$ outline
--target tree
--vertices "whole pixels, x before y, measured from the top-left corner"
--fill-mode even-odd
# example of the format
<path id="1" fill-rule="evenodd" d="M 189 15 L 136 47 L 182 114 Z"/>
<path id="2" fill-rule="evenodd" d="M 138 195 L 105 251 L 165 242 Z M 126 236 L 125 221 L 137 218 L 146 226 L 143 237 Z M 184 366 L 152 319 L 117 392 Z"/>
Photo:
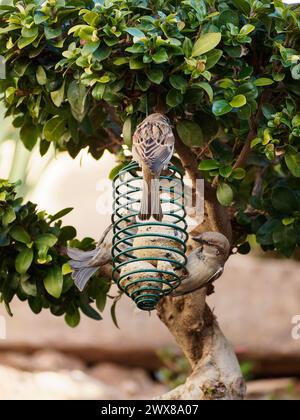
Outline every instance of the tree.
<path id="1" fill-rule="evenodd" d="M 46 154 L 50 143 L 74 157 L 85 147 L 98 160 L 106 149 L 117 155 L 120 165 L 113 170 L 114 175 L 128 160 L 128 150 L 135 127 L 148 113 L 157 110 L 167 113 L 175 127 L 177 160 L 194 182 L 199 178 L 205 178 L 205 220 L 195 231 L 216 230 L 225 234 L 232 244 L 232 250 L 245 254 L 250 251 L 249 240 L 257 242 L 264 251 L 276 250 L 289 258 L 300 243 L 300 115 L 299 108 L 300 86 L 300 60 L 299 49 L 300 7 L 286 5 L 280 0 L 198 0 L 170 1 L 152 0 L 99 0 L 96 4 L 88 0 L 48 0 L 43 3 L 14 0 L 10 5 L 0 7 L 0 51 L 7 61 L 7 77 L 0 83 L 7 115 L 13 117 L 14 126 L 19 128 L 22 141 L 30 151 L 38 141 L 42 157 Z M 71 327 L 78 324 L 81 312 L 100 320 L 100 315 L 90 305 L 94 300 L 102 311 L 110 284 L 109 267 L 104 267 L 99 276 L 94 278 L 84 293 L 79 293 L 73 285 L 64 250 L 67 243 L 87 250 L 94 245 L 93 239 L 75 240 L 76 232 L 73 227 L 62 227 L 60 219 L 69 209 L 51 217 L 37 210 L 32 203 L 23 204 L 15 197 L 14 186 L 3 181 L 0 190 L 0 215 L 2 219 L 0 237 L 0 284 L 1 298 L 9 310 L 9 303 L 14 295 L 27 302 L 35 313 L 46 307 L 55 315 L 64 315 Z M 193 370 L 185 385 L 171 392 L 166 398 L 243 398 L 244 385 L 234 353 L 221 332 L 214 317 L 205 302 L 207 289 L 179 298 L 164 298 L 158 307 L 158 314 L 172 332 L 191 363 Z"/>

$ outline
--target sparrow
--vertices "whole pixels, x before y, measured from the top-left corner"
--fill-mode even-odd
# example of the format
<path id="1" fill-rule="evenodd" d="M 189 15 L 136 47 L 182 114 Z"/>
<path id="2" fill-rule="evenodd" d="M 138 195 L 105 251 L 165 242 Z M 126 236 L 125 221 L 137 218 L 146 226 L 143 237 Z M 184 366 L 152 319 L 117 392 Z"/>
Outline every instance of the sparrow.
<path id="1" fill-rule="evenodd" d="M 152 216 L 156 221 L 161 221 L 163 216 L 160 199 L 160 190 L 159 181 L 162 170 L 167 167 L 173 155 L 175 139 L 169 119 L 164 115 L 159 113 L 155 113 L 148 116 L 137 128 L 133 136 L 133 143 L 132 152 L 133 158 L 139 165 L 142 169 L 143 177 L 143 183 L 141 204 L 139 216 L 139 220 L 149 220 Z"/>
<path id="2" fill-rule="evenodd" d="M 162 286 L 160 273 L 156 271 L 156 269 L 153 265 L 148 262 L 144 261 L 135 261 L 133 260 L 127 264 L 122 267 L 120 275 L 120 280 L 119 284 L 122 289 L 132 297 L 135 298 L 144 294 L 150 294 L 159 295 L 161 292 Z M 143 288 L 143 290 L 139 289 Z"/>
<path id="3" fill-rule="evenodd" d="M 187 274 L 182 277 L 182 282 L 172 293 L 173 296 L 181 296 L 207 286 L 216 280 L 223 274 L 225 262 L 227 261 L 230 251 L 230 244 L 227 238 L 219 232 L 206 232 L 192 239 L 201 245 L 193 251 L 189 255 L 186 267 Z"/>
<path id="4" fill-rule="evenodd" d="M 88 251 L 84 251 L 74 248 L 67 248 L 67 255 L 72 259 L 68 262 L 73 271 L 72 276 L 75 284 L 80 291 L 83 291 L 89 280 L 102 266 L 111 262 L 112 258 L 111 252 L 113 236 L 113 225 L 111 224 L 104 232 L 94 250 Z M 136 218 L 131 216 L 131 210 L 125 212 L 123 216 L 129 215 L 128 219 L 126 219 L 119 225 L 119 229 L 127 227 L 134 226 L 136 222 Z M 119 248 L 122 250 L 126 248 L 126 244 L 120 244 Z M 131 229 L 133 235 L 137 230 Z M 125 234 L 122 235 L 122 240 Z"/>
<path id="5" fill-rule="evenodd" d="M 68 262 L 72 270 L 73 270 L 72 275 L 75 284 L 80 291 L 83 291 L 90 278 L 95 274 L 100 267 L 110 262 L 112 258 L 111 253 L 113 227 L 111 224 L 104 232 L 95 249 L 90 251 L 84 251 L 74 248 L 67 247 L 67 255 L 72 259 Z"/>

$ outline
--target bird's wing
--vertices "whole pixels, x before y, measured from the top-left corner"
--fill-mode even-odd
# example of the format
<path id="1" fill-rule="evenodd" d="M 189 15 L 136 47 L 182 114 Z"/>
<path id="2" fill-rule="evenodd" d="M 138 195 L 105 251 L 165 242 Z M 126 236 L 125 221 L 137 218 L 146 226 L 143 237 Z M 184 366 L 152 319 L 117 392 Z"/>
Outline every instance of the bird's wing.
<path id="1" fill-rule="evenodd" d="M 147 123 L 141 126 L 134 135 L 134 147 L 136 155 L 148 166 L 153 173 L 159 173 L 166 164 L 168 164 L 172 156 L 174 149 L 174 136 L 171 128 L 166 124 Z"/>
<path id="2" fill-rule="evenodd" d="M 217 280 L 222 275 L 224 271 L 224 267 L 220 267 L 211 277 L 211 278 L 208 279 L 207 283 L 202 286 L 204 287 L 208 284 L 210 284 Z"/>

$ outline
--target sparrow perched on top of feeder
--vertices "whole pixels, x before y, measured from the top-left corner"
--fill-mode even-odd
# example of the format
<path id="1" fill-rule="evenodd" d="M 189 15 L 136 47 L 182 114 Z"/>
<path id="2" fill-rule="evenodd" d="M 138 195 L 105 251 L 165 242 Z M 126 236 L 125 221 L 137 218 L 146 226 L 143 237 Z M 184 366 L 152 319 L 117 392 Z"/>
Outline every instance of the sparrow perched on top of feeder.
<path id="1" fill-rule="evenodd" d="M 140 220 L 148 220 L 153 216 L 156 220 L 161 221 L 163 216 L 160 200 L 160 194 L 159 181 L 162 170 L 167 166 L 171 159 L 174 151 L 175 138 L 169 120 L 165 115 L 159 113 L 155 113 L 148 116 L 137 128 L 133 136 L 133 146 L 132 150 L 133 158 L 142 168 L 143 176 L 143 187 L 140 212 L 139 216 Z"/>
<path id="2" fill-rule="evenodd" d="M 188 257 L 188 261 L 186 266 L 187 274 L 182 280 L 181 284 L 172 292 L 173 296 L 178 296 L 186 294 L 207 286 L 219 278 L 223 274 L 225 262 L 227 261 L 230 251 L 230 244 L 226 237 L 220 233 L 216 232 L 206 232 L 192 239 L 201 245 L 193 251 Z"/>

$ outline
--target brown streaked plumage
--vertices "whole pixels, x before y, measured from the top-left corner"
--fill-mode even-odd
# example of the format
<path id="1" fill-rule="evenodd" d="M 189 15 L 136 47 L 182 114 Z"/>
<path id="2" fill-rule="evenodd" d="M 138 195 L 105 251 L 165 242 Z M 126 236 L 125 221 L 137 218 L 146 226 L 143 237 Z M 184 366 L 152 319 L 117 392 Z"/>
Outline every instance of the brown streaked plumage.
<path id="1" fill-rule="evenodd" d="M 162 171 L 169 163 L 173 155 L 175 139 L 169 120 L 164 114 L 154 113 L 147 117 L 137 128 L 133 137 L 133 147 L 132 151 L 134 160 L 139 164 L 142 169 L 144 182 L 143 187 L 141 205 L 139 217 L 142 220 L 148 220 L 152 215 L 156 220 L 161 221 L 163 216 L 160 200 L 159 179 Z"/>
<path id="2" fill-rule="evenodd" d="M 205 232 L 192 239 L 201 245 L 188 256 L 188 260 L 186 266 L 187 274 L 182 277 L 182 283 L 173 291 L 173 296 L 178 296 L 186 294 L 210 285 L 222 275 L 224 268 L 224 266 L 229 256 L 230 250 L 230 244 L 226 237 L 220 233 L 216 232 Z"/>

